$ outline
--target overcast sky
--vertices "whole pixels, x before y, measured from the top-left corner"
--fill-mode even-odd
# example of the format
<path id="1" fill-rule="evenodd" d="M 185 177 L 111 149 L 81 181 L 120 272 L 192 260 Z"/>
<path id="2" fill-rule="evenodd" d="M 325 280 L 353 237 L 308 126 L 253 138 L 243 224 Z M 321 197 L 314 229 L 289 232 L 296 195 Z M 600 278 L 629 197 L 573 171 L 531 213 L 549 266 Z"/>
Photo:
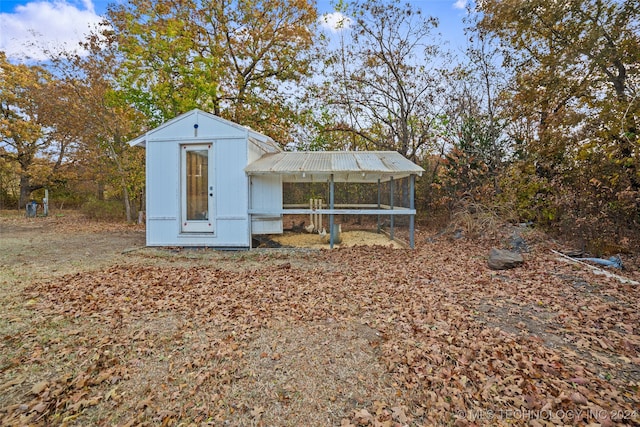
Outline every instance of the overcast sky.
<path id="1" fill-rule="evenodd" d="M 20 61 L 27 59 L 47 60 L 47 51 L 56 51 L 62 48 L 75 49 L 80 41 L 99 23 L 107 5 L 114 1 L 96 0 L 59 0 L 55 1 L 41 0 L 0 0 L 0 51 L 4 51 L 11 60 Z M 441 23 L 439 29 L 443 34 L 444 39 L 449 41 L 453 50 L 464 43 L 462 19 L 467 0 L 409 0 L 415 5 L 420 7 L 425 13 L 438 17 Z M 319 13 L 328 14 L 333 11 L 329 0 L 318 0 Z M 333 14 L 322 21 L 323 25 L 329 26 L 340 20 L 340 16 Z"/>

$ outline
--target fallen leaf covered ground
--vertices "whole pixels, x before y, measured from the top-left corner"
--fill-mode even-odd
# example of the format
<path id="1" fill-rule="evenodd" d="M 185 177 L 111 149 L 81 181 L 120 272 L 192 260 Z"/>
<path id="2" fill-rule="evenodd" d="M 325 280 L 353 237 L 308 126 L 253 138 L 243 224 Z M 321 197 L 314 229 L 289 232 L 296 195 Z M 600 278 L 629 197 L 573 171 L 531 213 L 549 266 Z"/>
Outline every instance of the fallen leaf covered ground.
<path id="1" fill-rule="evenodd" d="M 416 250 L 369 247 L 342 248 L 335 250 L 266 250 L 236 253 L 168 248 L 127 250 L 129 242 L 97 264 L 89 256 L 82 267 L 59 266 L 55 274 L 21 278 L 16 272 L 22 265 L 6 261 L 0 276 L 3 291 L 0 351 L 0 425 L 262 425 L 266 426 L 329 425 L 351 426 L 486 425 L 640 425 L 640 286 L 624 284 L 558 260 L 545 240 L 534 245 L 521 268 L 498 272 L 487 269 L 486 256 L 494 241 L 440 238 L 432 241 L 419 233 Z M 67 238 L 84 230 L 66 223 L 60 227 Z M 637 280 L 639 275 L 633 265 L 624 274 Z M 48 233 L 57 233 L 54 221 L 47 226 Z M 17 223 L 3 229 L 3 240 Z M 92 231 L 97 238 L 112 231 Z M 96 250 L 88 240 L 83 250 Z M 124 229 L 123 235 L 144 231 Z"/>

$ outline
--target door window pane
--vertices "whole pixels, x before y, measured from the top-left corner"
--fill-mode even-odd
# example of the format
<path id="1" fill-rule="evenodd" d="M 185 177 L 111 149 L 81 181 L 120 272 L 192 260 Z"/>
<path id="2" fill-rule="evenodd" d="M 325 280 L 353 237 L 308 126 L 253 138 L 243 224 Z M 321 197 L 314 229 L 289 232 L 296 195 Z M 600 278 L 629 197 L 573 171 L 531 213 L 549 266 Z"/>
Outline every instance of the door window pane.
<path id="1" fill-rule="evenodd" d="M 186 157 L 187 180 L 186 184 L 187 220 L 208 220 L 209 216 L 208 205 L 208 150 L 190 150 L 186 152 L 187 158 Z"/>

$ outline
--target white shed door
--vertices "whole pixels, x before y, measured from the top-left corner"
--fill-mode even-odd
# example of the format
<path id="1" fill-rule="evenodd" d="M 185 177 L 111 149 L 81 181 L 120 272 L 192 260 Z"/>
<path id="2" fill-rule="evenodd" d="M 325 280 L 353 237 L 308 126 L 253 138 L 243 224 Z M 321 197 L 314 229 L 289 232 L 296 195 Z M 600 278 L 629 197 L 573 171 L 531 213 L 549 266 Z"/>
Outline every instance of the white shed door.
<path id="1" fill-rule="evenodd" d="M 188 233 L 192 232 L 199 233 L 214 233 L 213 209 L 214 205 L 213 162 L 212 156 L 213 152 L 212 144 L 183 144 L 181 150 L 181 231 Z"/>

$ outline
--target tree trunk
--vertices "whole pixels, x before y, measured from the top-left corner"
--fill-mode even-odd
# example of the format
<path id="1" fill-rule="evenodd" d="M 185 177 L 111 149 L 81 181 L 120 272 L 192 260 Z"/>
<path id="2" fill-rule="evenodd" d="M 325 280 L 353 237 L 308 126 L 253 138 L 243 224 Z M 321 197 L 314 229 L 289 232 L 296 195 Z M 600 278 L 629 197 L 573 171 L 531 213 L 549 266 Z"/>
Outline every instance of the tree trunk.
<path id="1" fill-rule="evenodd" d="M 133 222 L 131 208 L 131 204 L 126 183 L 124 179 L 122 179 L 123 194 L 124 200 L 125 209 L 126 217 L 127 222 Z"/>
<path id="2" fill-rule="evenodd" d="M 31 185 L 30 176 L 29 174 L 22 174 L 20 177 L 20 190 L 19 209 L 23 209 L 30 200 L 31 193 L 44 187 L 44 185 Z"/>
<path id="3" fill-rule="evenodd" d="M 29 201 L 31 193 L 30 176 L 27 174 L 22 174 L 20 177 L 20 195 L 18 209 L 24 209 L 26 205 Z"/>
<path id="4" fill-rule="evenodd" d="M 100 201 L 104 201 L 104 198 L 105 186 L 103 182 L 98 182 L 97 195 L 97 199 Z"/>
<path id="5" fill-rule="evenodd" d="M 114 148 L 114 146 L 121 146 L 121 138 L 119 134 L 114 134 L 114 144 L 108 145 L 117 168 L 120 180 L 120 184 L 122 188 L 125 209 L 126 219 L 127 222 L 133 222 L 131 207 L 131 203 L 129 195 L 126 177 L 127 175 L 121 161 L 121 158 L 118 154 Z"/>

